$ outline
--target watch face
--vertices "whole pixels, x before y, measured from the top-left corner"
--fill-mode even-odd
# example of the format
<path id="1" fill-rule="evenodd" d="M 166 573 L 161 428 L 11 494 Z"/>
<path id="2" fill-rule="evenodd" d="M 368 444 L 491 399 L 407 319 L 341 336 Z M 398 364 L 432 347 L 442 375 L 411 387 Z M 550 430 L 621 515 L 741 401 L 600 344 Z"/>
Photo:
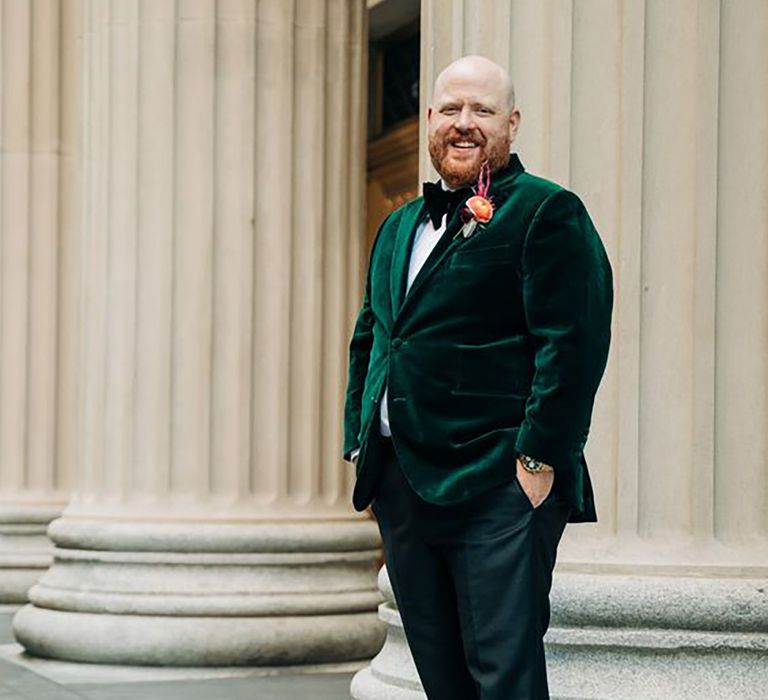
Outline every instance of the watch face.
<path id="1" fill-rule="evenodd" d="M 536 471 L 540 470 L 542 466 L 541 462 L 533 458 L 527 456 L 523 458 L 523 462 L 524 466 L 530 471 Z"/>

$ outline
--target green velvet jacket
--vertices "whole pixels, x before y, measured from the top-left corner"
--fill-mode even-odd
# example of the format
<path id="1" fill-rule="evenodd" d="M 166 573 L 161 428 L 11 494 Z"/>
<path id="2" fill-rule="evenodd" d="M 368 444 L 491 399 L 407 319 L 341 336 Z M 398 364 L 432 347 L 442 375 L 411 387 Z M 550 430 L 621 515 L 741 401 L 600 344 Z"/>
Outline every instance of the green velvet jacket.
<path id="1" fill-rule="evenodd" d="M 349 367 L 345 406 L 343 455 L 346 460 L 359 447 L 354 505 L 360 511 L 370 503 L 378 466 L 373 431 L 378 431 L 380 402 L 387 384 L 389 420 L 394 446 L 408 481 L 424 500 L 438 505 L 460 502 L 515 477 L 518 450 L 555 467 L 555 488 L 572 506 L 570 522 L 597 521 L 584 451 L 595 396 L 608 356 L 613 292 L 611 267 L 603 245 L 581 200 L 555 183 L 527 174 L 515 153 L 506 168 L 492 176 L 490 193 L 495 209 L 493 220 L 467 238 L 454 236 L 463 226 L 457 211 L 405 295 L 410 253 L 415 231 L 427 216 L 421 196 L 390 213 L 379 229 L 372 248 L 364 298 L 349 347 Z"/>

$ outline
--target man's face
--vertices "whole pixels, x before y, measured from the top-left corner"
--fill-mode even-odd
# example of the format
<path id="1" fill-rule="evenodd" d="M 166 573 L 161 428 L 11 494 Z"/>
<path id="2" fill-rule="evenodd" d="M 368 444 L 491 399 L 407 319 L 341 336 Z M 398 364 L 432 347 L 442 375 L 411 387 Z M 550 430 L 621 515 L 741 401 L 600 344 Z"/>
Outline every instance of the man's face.
<path id="1" fill-rule="evenodd" d="M 510 146 L 515 137 L 519 121 L 519 113 L 508 104 L 508 86 L 498 72 L 472 66 L 464 66 L 456 70 L 449 68 L 436 83 L 433 103 L 427 112 L 429 151 L 433 165 L 448 186 L 454 189 L 475 184 L 482 164 L 487 159 L 492 173 L 508 164 Z"/>

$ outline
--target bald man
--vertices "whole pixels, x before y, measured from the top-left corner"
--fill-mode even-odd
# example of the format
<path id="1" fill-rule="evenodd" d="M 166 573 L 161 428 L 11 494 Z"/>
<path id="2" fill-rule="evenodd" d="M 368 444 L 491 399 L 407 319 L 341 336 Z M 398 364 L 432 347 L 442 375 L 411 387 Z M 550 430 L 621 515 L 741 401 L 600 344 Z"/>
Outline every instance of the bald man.
<path id="1" fill-rule="evenodd" d="M 566 524 L 597 520 L 584 452 L 595 394 L 607 361 L 613 293 L 611 268 L 601 241 L 580 199 L 559 185 L 526 173 L 517 155 L 509 153 L 520 123 L 511 80 L 502 67 L 484 58 L 470 55 L 451 64 L 437 77 L 427 114 L 429 155 L 441 180 L 424 185 L 423 196 L 395 210 L 381 225 L 372 248 L 364 298 L 350 345 L 348 385 L 346 394 L 344 458 L 356 462 L 355 508 L 362 510 L 371 504 L 381 532 L 387 566 L 407 639 L 429 700 L 539 700 L 549 697 L 543 640 L 550 618 L 549 596 L 557 547 Z M 490 221 L 467 206 L 468 199 L 479 192 L 493 203 Z"/>

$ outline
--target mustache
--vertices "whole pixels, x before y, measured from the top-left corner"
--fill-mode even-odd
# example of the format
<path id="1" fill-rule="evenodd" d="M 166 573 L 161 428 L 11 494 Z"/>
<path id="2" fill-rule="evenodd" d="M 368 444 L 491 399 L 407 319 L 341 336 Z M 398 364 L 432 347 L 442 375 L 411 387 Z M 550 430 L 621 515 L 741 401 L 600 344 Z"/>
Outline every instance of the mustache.
<path id="1" fill-rule="evenodd" d="M 456 131 L 448 134 L 443 140 L 443 144 L 451 144 L 459 142 L 468 142 L 480 146 L 484 146 L 488 140 L 479 135 L 465 134 Z"/>

